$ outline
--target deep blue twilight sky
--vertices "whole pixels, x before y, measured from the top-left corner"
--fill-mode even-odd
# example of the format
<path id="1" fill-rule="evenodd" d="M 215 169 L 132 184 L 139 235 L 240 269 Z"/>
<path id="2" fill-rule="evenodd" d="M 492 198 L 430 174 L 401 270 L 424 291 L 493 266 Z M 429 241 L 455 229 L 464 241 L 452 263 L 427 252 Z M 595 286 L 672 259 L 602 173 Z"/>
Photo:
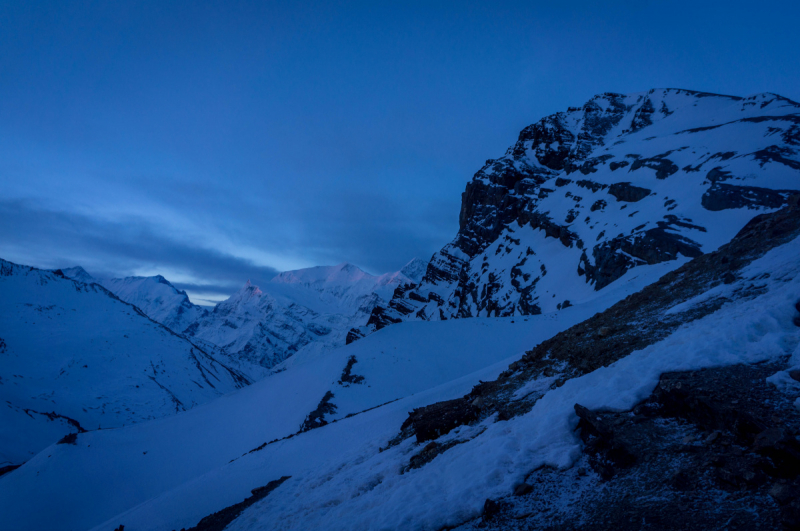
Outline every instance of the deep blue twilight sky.
<path id="1" fill-rule="evenodd" d="M 0 1 L 0 258 L 45 268 L 81 265 L 95 275 L 163 274 L 199 301 L 231 293 L 247 279 L 262 283 L 278 270 L 349 261 L 375 273 L 398 269 L 414 255 L 426 259 L 456 234 L 461 191 L 486 159 L 500 156 L 522 128 L 545 115 L 579 105 L 601 91 L 636 92 L 656 87 L 676 87 L 740 95 L 769 91 L 800 100 L 800 2 L 680 2 L 450 2 L 280 2 L 40 2 Z"/>

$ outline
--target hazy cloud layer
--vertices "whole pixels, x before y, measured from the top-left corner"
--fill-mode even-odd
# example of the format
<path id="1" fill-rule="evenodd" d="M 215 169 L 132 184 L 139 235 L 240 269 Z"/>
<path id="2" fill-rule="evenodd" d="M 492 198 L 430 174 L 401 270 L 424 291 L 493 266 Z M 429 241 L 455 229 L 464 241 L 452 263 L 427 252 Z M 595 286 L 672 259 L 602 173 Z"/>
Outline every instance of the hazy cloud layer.
<path id="1" fill-rule="evenodd" d="M 800 2 L 765 0 L 759 3 L 731 0 L 723 6 L 678 0 L 666 6 L 656 2 L 600 2 L 412 3 L 134 2 L 4 2 L 0 11 L 0 257 L 45 268 L 79 264 L 96 275 L 160 274 L 193 292 L 230 294 L 248 279 L 263 284 L 275 271 L 350 261 L 376 274 L 397 269 L 413 257 L 427 258 L 456 235 L 461 192 L 486 159 L 499 157 L 527 124 L 608 91 L 631 93 L 662 86 L 741 95 L 769 91 L 800 100 L 800 69 L 794 68 L 800 43 Z"/>
<path id="2" fill-rule="evenodd" d="M 0 201 L 0 251 L 2 257 L 45 268 L 55 268 L 81 265 L 91 274 L 99 278 L 163 270 L 167 276 L 171 271 L 176 276 L 201 280 L 209 279 L 217 283 L 174 282 L 189 289 L 229 293 L 249 279 L 256 283 L 268 281 L 276 274 L 276 270 L 209 249 L 189 246 L 163 237 L 159 228 L 141 219 L 131 218 L 118 222 L 105 222 L 77 214 L 45 210 L 20 201 Z"/>

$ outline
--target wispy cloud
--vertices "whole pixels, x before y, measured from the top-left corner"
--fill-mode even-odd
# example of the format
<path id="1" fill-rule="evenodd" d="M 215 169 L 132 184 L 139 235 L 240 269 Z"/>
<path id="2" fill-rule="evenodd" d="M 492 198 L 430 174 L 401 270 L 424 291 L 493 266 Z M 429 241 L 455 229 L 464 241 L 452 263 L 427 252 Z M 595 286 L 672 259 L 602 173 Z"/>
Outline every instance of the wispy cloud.
<path id="1" fill-rule="evenodd" d="M 80 265 L 97 277 L 161 273 L 182 285 L 207 292 L 229 293 L 249 278 L 254 282 L 266 282 L 276 274 L 276 269 L 222 253 L 214 249 L 195 246 L 164 237 L 158 227 L 144 219 L 131 217 L 113 223 L 75 213 L 47 210 L 25 201 L 0 201 L 0 255 L 10 260 L 40 267 L 53 268 Z"/>

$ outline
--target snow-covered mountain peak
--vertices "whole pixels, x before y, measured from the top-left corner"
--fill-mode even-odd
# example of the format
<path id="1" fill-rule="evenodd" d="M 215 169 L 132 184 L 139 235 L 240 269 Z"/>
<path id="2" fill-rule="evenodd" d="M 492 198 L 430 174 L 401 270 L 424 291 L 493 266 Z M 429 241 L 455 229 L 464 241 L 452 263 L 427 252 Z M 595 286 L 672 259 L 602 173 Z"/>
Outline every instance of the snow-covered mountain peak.
<path id="1" fill-rule="evenodd" d="M 249 280 L 236 292 L 211 311 L 191 303 L 185 291 L 177 289 L 164 276 L 95 279 L 79 266 L 63 270 L 64 276 L 86 283 L 96 282 L 122 299 L 140 308 L 146 315 L 211 350 L 228 356 L 233 365 L 255 379 L 264 374 L 261 368 L 251 366 L 250 362 L 269 368 L 309 345 L 325 350 L 344 344 L 347 333 L 353 326 L 365 325 L 374 306 L 388 303 L 396 287 L 417 283 L 424 272 L 424 262 L 414 259 L 401 271 L 374 276 L 347 262 L 332 266 L 321 266 L 280 273 L 267 283 L 257 286 Z"/>
<path id="2" fill-rule="evenodd" d="M 415 258 L 408 262 L 400 271 L 400 273 L 416 283 L 420 282 L 426 271 L 428 262 L 415 257 Z"/>
<path id="3" fill-rule="evenodd" d="M 88 284 L 96 281 L 93 277 L 80 266 L 76 266 L 69 268 L 61 269 L 62 274 L 68 278 L 84 283 Z"/>
<path id="4" fill-rule="evenodd" d="M 433 256 L 417 289 L 398 291 L 388 306 L 374 309 L 369 327 L 353 332 L 356 337 L 392 323 L 408 320 L 437 320 L 457 317 L 527 315 L 558 310 L 589 299 L 633 269 L 670 261 L 676 268 L 688 258 L 712 251 L 731 239 L 754 215 L 782 207 L 791 192 L 800 189 L 800 104 L 775 94 L 763 93 L 742 98 L 681 89 L 656 89 L 636 94 L 603 93 L 583 104 L 543 118 L 522 130 L 516 142 L 499 159 L 489 159 L 468 184 L 463 194 L 457 238 Z"/>
<path id="5" fill-rule="evenodd" d="M 259 287 L 255 285 L 248 279 L 245 284 L 232 298 L 247 299 L 256 297 L 260 297 L 263 293 Z"/>
<path id="6" fill-rule="evenodd" d="M 271 368 L 302 349 L 311 348 L 325 350 L 344 345 L 349 329 L 366 324 L 374 307 L 387 304 L 398 286 L 413 284 L 414 280 L 399 272 L 375 276 L 350 263 L 342 263 L 334 266 L 320 266 L 284 272 L 259 287 L 248 281 L 242 289 L 216 306 L 214 310 L 188 327 L 184 332 L 194 339 L 218 346 L 226 354 Z"/>

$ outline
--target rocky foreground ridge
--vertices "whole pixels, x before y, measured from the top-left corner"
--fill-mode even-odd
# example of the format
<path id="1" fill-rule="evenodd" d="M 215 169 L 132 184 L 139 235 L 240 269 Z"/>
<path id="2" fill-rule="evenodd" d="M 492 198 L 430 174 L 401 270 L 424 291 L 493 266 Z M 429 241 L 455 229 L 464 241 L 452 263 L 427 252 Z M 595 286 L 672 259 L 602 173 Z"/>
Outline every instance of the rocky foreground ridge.
<path id="1" fill-rule="evenodd" d="M 464 317 L 528 315 L 557 310 L 589 299 L 634 268 L 675 260 L 675 266 L 723 245 L 760 210 L 780 208 L 791 191 L 800 188 L 800 104 L 774 94 L 759 94 L 745 98 L 674 89 L 658 89 L 631 95 L 604 93 L 584 104 L 547 117 L 522 130 L 516 143 L 500 158 L 487 160 L 463 192 L 457 237 L 432 257 L 421 283 L 399 288 L 388 305 L 375 307 L 367 325 L 350 331 L 349 342 L 393 323 L 410 320 L 438 320 Z"/>
<path id="2" fill-rule="evenodd" d="M 534 470 L 505 498 L 487 499 L 482 516 L 455 528 L 459 529 L 718 529 L 800 529 L 800 370 L 791 370 L 800 360 L 783 357 L 776 361 L 664 374 L 648 398 L 629 411 L 591 410 L 577 403 L 573 406 L 579 420 L 576 429 L 583 441 L 582 455 L 568 471 L 545 467 Z M 481 383 L 464 397 L 411 411 L 396 441 L 414 434 L 421 448 L 409 461 L 409 468 L 419 468 L 463 441 L 437 442 L 457 427 L 489 420 L 506 421 L 527 413 L 549 388 L 533 389 L 530 382 L 545 381 L 552 390 L 663 340 L 682 326 L 709 315 L 735 300 L 755 299 L 766 292 L 764 281 L 771 273 L 749 278 L 745 273 L 749 264 L 800 235 L 800 196 L 792 196 L 790 206 L 778 212 L 755 217 L 728 245 L 694 260 L 610 308 L 536 346 L 494 381 Z M 795 326 L 800 327 L 800 299 L 793 306 Z M 733 286 L 723 296 L 718 287 Z"/>

